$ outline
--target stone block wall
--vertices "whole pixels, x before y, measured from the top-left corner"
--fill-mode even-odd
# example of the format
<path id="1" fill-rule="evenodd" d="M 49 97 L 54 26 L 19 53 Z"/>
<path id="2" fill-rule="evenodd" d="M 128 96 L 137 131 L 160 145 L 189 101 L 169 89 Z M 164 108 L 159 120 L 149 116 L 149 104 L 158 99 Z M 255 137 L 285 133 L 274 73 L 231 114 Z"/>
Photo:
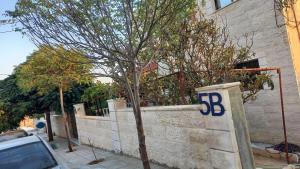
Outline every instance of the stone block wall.
<path id="1" fill-rule="evenodd" d="M 50 116 L 51 120 L 52 132 L 57 136 L 61 137 L 66 138 L 66 134 L 64 126 L 64 124 L 63 120 L 64 120 L 62 115 L 55 115 L 53 114 Z"/>
<path id="2" fill-rule="evenodd" d="M 204 117 L 200 115 L 199 110 L 202 107 L 198 105 L 196 106 L 179 106 L 157 107 L 143 108 L 142 111 L 146 141 L 149 158 L 160 163 L 166 164 L 171 167 L 188 168 L 199 168 L 203 169 L 216 168 L 237 168 L 239 161 L 238 151 L 236 143 L 232 137 L 235 137 L 235 133 L 230 131 L 228 124 L 225 122 L 218 123 L 219 120 L 215 120 L 211 117 Z M 138 157 L 139 157 L 138 142 L 136 127 L 133 113 L 131 109 L 118 110 L 117 115 L 119 122 L 119 127 L 121 143 L 121 149 L 123 153 Z"/>
<path id="3" fill-rule="evenodd" d="M 231 38 L 235 41 L 239 40 L 240 44 L 245 44 L 242 38 L 244 34 L 253 35 L 253 43 L 252 50 L 256 53 L 255 57 L 259 60 L 260 67 L 277 67 L 281 68 L 282 73 L 283 91 L 284 103 L 286 115 L 286 119 L 288 134 L 288 141 L 296 144 L 300 144 L 300 137 L 299 133 L 300 127 L 300 111 L 299 82 L 297 87 L 296 69 L 300 67 L 296 55 L 298 50 L 299 42 L 296 45 L 297 38 L 290 33 L 290 38 L 288 38 L 288 32 L 286 26 L 278 27 L 277 28 L 274 8 L 274 1 L 270 0 L 238 0 L 226 7 L 216 10 L 214 5 L 214 0 L 206 0 L 202 4 L 202 0 L 198 0 L 200 6 L 206 17 L 212 18 L 216 19 L 221 26 L 227 25 Z M 260 92 L 256 100 L 250 102 L 245 105 L 247 118 L 249 125 L 251 141 L 277 144 L 283 141 L 282 119 L 281 114 L 278 75 L 274 72 L 273 80 L 275 85 L 275 90 L 270 90 L 266 89 Z M 277 20 L 279 24 L 285 24 L 284 18 L 278 13 Z M 299 4 L 298 2 L 297 9 L 300 9 Z"/>
<path id="4" fill-rule="evenodd" d="M 76 120 L 78 135 L 78 139 L 81 144 L 85 144 L 90 145 L 89 139 L 94 146 L 108 150 L 112 150 L 112 144 L 111 137 L 112 139 L 111 128 L 111 121 L 109 117 L 89 116 L 76 116 Z"/>
<path id="5" fill-rule="evenodd" d="M 225 108 L 225 113 L 223 116 L 201 115 L 200 110 L 205 108 L 201 105 L 164 106 L 162 107 L 142 107 L 142 113 L 148 155 L 150 159 L 159 163 L 172 167 L 184 169 L 188 168 L 207 169 L 250 169 L 254 168 L 252 153 L 250 149 L 250 141 L 248 133 L 248 129 L 243 127 L 247 126 L 239 89 L 239 83 L 234 84 L 214 86 L 210 88 L 202 88 L 197 90 L 204 93 L 215 92 L 220 93 L 223 99 L 222 102 Z M 76 114 L 79 138 L 81 143 L 88 144 L 87 138 L 93 138 L 94 144 L 98 147 L 119 152 L 139 158 L 138 142 L 136 125 L 132 108 L 126 108 L 126 103 L 122 100 L 109 100 L 110 118 L 84 116 L 82 112 Z M 215 111 L 220 111 L 220 107 L 215 106 Z M 202 99 L 208 101 L 207 96 Z"/>

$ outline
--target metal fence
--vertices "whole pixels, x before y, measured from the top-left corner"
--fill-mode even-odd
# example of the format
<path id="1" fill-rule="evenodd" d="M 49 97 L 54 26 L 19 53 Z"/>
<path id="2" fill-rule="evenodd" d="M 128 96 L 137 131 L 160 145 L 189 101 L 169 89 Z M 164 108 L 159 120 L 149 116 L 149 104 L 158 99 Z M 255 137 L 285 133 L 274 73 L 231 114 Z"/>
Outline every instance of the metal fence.
<path id="1" fill-rule="evenodd" d="M 85 107 L 86 115 L 89 116 L 101 116 L 106 117 L 104 116 L 109 116 L 109 110 L 107 104 L 103 104 L 103 101 L 102 104 L 99 100 L 96 100 L 87 102 L 84 103 Z"/>

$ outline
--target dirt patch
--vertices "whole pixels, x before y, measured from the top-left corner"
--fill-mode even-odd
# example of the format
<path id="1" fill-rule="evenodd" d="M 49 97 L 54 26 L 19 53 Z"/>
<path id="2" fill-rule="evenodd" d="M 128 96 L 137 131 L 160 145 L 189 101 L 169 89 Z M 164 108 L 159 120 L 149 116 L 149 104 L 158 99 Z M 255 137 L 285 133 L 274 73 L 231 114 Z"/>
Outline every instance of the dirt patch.
<path id="1" fill-rule="evenodd" d="M 50 143 L 51 148 L 54 150 L 58 149 L 58 145 L 55 143 Z"/>
<path id="2" fill-rule="evenodd" d="M 94 160 L 88 163 L 88 165 L 94 165 L 104 161 L 104 159 L 97 159 L 99 160 Z"/>
<path id="3" fill-rule="evenodd" d="M 74 151 L 71 151 L 67 150 L 66 153 L 71 153 L 77 151 L 74 147 L 72 150 Z"/>

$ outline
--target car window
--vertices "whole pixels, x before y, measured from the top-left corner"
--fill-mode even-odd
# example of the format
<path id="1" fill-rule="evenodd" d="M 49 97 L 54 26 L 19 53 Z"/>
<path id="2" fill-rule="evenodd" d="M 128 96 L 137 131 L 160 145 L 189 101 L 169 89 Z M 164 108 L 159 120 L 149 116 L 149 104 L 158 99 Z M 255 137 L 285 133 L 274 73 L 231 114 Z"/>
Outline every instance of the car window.
<path id="1" fill-rule="evenodd" d="M 0 151 L 0 168 L 3 169 L 45 169 L 53 167 L 57 165 L 56 161 L 42 142 L 34 142 L 36 143 L 32 143 L 16 147 L 15 147 Z"/>

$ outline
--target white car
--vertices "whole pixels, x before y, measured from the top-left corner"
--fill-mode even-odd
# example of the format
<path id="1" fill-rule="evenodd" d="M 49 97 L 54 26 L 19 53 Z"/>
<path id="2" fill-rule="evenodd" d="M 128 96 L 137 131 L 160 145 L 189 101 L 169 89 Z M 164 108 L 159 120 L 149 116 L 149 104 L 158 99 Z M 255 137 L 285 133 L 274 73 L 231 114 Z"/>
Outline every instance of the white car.
<path id="1" fill-rule="evenodd" d="M 0 169 L 64 169 L 63 165 L 59 161 L 55 156 L 55 153 L 51 147 L 43 139 L 35 135 L 27 136 L 6 141 L 0 142 Z"/>

